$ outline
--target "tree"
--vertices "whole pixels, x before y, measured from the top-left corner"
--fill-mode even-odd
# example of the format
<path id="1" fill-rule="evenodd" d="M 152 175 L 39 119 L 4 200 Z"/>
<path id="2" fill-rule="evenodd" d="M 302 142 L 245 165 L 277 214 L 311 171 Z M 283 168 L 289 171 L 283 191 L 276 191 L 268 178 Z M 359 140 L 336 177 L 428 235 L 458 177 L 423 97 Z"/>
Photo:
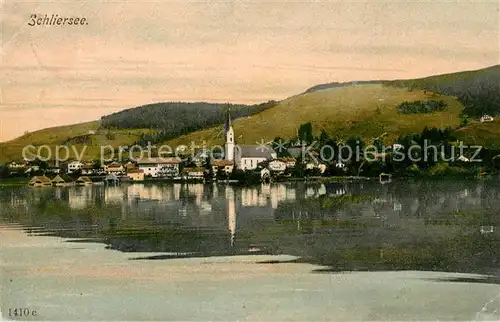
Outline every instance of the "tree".
<path id="1" fill-rule="evenodd" d="M 213 180 L 214 174 L 212 164 L 212 158 L 210 154 L 209 154 L 207 158 L 205 160 L 204 165 L 203 165 L 205 169 L 204 176 L 206 181 L 210 181 Z"/>
<path id="2" fill-rule="evenodd" d="M 498 156 L 493 157 L 491 161 L 492 166 L 495 170 L 500 171 L 500 155 L 496 155 Z"/>
<path id="3" fill-rule="evenodd" d="M 229 179 L 229 177 L 226 171 L 224 166 L 219 166 L 217 169 L 216 175 L 216 179 L 219 181 L 223 181 Z"/>
<path id="4" fill-rule="evenodd" d="M 234 168 L 229 177 L 232 181 L 233 180 L 243 181 L 245 176 L 245 171 L 241 169 L 234 167 Z"/>
<path id="5" fill-rule="evenodd" d="M 330 138 L 327 132 L 323 129 L 322 128 L 319 139 L 320 145 L 323 145 L 327 143 L 330 139 Z"/>
<path id="6" fill-rule="evenodd" d="M 468 115 L 464 113 L 462 113 L 460 117 L 460 126 L 461 128 L 469 126 L 468 125 Z"/>
<path id="7" fill-rule="evenodd" d="M 92 169 L 100 169 L 101 167 L 101 161 L 96 159 L 97 160 L 93 160 L 92 165 Z"/>
<path id="8" fill-rule="evenodd" d="M 312 124 L 309 122 L 301 125 L 300 126 L 298 132 L 298 136 L 299 140 L 306 142 L 308 144 L 312 143 L 314 139 L 312 132 Z"/>
<path id="9" fill-rule="evenodd" d="M 0 168 L 0 178 L 7 178 L 9 175 L 9 170 L 7 166 L 5 165 L 1 165 Z"/>
<path id="10" fill-rule="evenodd" d="M 305 164 L 302 158 L 302 155 L 299 155 L 296 160 L 296 163 L 294 168 L 293 169 L 292 175 L 297 178 L 303 178 L 306 174 L 306 169 Z"/>

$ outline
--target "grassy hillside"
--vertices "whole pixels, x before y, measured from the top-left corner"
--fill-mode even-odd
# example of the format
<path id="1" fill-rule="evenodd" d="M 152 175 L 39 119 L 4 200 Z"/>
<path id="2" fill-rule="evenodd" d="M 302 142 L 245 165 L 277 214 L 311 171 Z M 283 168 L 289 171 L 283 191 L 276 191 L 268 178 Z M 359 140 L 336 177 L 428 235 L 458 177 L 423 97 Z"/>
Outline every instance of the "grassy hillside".
<path id="1" fill-rule="evenodd" d="M 387 133 L 386 140 L 390 141 L 405 133 L 420 132 L 425 126 L 432 127 L 456 127 L 460 124 L 459 114 L 464 107 L 453 97 L 429 93 L 419 90 L 409 91 L 405 89 L 381 85 L 370 84 L 363 85 L 338 87 L 306 93 L 280 102 L 277 106 L 250 117 L 240 119 L 233 122 L 236 138 L 239 143 L 252 144 L 262 139 L 271 140 L 278 136 L 288 138 L 296 136 L 298 127 L 305 122 L 311 122 L 316 135 L 323 129 L 332 135 L 344 139 L 353 135 L 358 135 L 368 139 Z M 448 106 L 445 111 L 426 114 L 399 114 L 396 106 L 404 101 L 426 100 L 437 99 L 447 102 Z M 224 142 L 222 125 L 179 137 L 164 143 L 174 146 L 181 144 L 190 145 L 193 140 L 198 145 L 204 140 L 209 144 L 220 144 Z"/>
<path id="2" fill-rule="evenodd" d="M 483 69 L 410 80 L 380 81 L 362 81 L 355 83 L 333 83 L 314 86 L 302 94 L 294 96 L 280 102 L 271 102 L 235 109 L 233 116 L 240 117 L 233 122 L 237 143 L 254 144 L 262 140 L 269 141 L 277 137 L 294 138 L 301 124 L 311 122 L 316 136 L 323 128 L 333 137 L 345 139 L 351 136 L 361 136 L 368 140 L 386 133 L 384 140 L 389 144 L 402 134 L 420 132 L 425 126 L 443 128 L 449 127 L 458 128 L 462 113 L 469 116 L 469 127 L 458 129 L 457 136 L 469 144 L 478 144 L 500 149 L 500 121 L 480 124 L 477 117 L 485 113 L 500 116 L 500 65 Z M 119 146 L 151 141 L 157 145 L 167 144 L 173 147 L 183 144 L 189 145 L 193 142 L 200 146 L 204 140 L 207 145 L 223 144 L 223 108 L 216 104 L 198 103 L 194 104 L 162 103 L 128 110 L 105 117 L 100 121 L 50 128 L 28 134 L 14 140 L 0 144 L 0 163 L 21 159 L 22 148 L 30 143 L 38 147 L 43 144 L 51 146 L 53 151 L 55 145 L 67 145 L 81 151 L 86 144 L 85 159 L 93 159 L 99 156 L 100 146 L 105 145 Z M 402 114 L 397 111 L 397 106 L 403 102 L 422 101 L 427 100 L 444 100 L 447 104 L 445 111 L 417 114 Z M 194 113 L 186 113 L 196 107 L 202 108 Z M 206 121 L 203 115 L 211 115 L 211 119 Z M 175 137 L 179 133 L 190 133 Z M 97 131 L 90 135 L 89 130 Z"/>
<path id="3" fill-rule="evenodd" d="M 486 123 L 474 122 L 467 127 L 461 129 L 457 131 L 457 138 L 462 141 L 466 142 L 471 145 L 480 145 L 496 149 L 500 149 L 500 119 L 496 119 L 496 120 L 490 123 Z"/>
<path id="4" fill-rule="evenodd" d="M 110 131 L 100 128 L 100 121 L 94 121 L 78 124 L 49 128 L 26 134 L 11 141 L 0 143 L 0 163 L 16 160 L 22 160 L 22 151 L 25 146 L 32 145 L 38 147 L 46 145 L 51 147 L 51 154 L 55 155 L 55 147 L 59 145 L 67 145 L 70 149 L 72 158 L 75 158 L 75 149 L 78 154 L 83 153 L 85 159 L 91 160 L 100 154 L 100 146 L 111 145 L 115 147 L 122 145 L 129 145 L 136 141 L 142 133 L 149 133 L 153 130 L 145 129 L 136 129 L 116 130 Z M 94 134 L 89 134 L 89 131 L 94 131 Z M 83 147 L 84 145 L 88 146 L 84 151 Z"/>
<path id="5" fill-rule="evenodd" d="M 442 94 L 455 96 L 464 106 L 464 113 L 470 116 L 479 117 L 485 114 L 496 115 L 500 115 L 500 65 L 494 66 L 478 70 L 446 74 L 417 79 L 387 81 L 383 83 L 388 85 L 412 89 L 422 89 L 437 92 Z"/>

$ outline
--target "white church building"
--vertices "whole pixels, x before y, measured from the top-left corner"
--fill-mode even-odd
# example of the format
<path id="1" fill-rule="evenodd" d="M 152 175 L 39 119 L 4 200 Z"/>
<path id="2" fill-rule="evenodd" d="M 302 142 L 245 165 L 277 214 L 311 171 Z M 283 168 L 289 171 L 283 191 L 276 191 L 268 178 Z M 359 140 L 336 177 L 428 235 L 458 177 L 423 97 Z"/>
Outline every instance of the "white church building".
<path id="1" fill-rule="evenodd" d="M 225 125 L 225 135 L 226 141 L 224 150 L 225 152 L 225 160 L 234 162 L 237 169 L 246 170 L 251 170 L 256 169 L 259 163 L 268 160 L 276 159 L 277 155 L 275 151 L 270 146 L 256 145 L 240 145 L 236 144 L 234 132 L 229 113 Z"/>

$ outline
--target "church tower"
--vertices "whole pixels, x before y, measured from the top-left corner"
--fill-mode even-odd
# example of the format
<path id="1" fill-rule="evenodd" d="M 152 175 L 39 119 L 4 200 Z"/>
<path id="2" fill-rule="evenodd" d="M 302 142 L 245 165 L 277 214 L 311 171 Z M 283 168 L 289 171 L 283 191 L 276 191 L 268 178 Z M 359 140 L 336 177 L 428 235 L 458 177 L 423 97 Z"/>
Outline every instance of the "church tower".
<path id="1" fill-rule="evenodd" d="M 231 120 L 229 111 L 228 109 L 227 116 L 227 117 L 225 125 L 225 136 L 226 140 L 225 145 L 225 159 L 231 161 L 235 160 L 234 159 L 234 150 L 235 146 L 234 137 L 234 132 L 231 124 Z"/>

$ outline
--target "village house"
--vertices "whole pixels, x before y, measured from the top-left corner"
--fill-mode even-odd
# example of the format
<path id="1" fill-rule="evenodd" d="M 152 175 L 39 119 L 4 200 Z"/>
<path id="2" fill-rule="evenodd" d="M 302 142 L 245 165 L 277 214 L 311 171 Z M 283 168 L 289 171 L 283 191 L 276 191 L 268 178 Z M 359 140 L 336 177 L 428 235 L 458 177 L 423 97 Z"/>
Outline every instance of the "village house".
<path id="1" fill-rule="evenodd" d="M 465 162 L 470 162 L 470 159 L 462 155 L 461 154 L 458 158 L 458 161 Z"/>
<path id="2" fill-rule="evenodd" d="M 338 169 L 340 169 L 344 171 L 347 171 L 347 167 L 346 164 L 340 161 L 338 161 L 335 163 L 335 167 Z"/>
<path id="3" fill-rule="evenodd" d="M 231 174 L 234 168 L 234 162 L 229 160 L 215 160 L 213 161 L 212 162 L 212 166 L 213 174 L 216 175 L 219 169 L 223 170 L 226 174 Z"/>
<path id="4" fill-rule="evenodd" d="M 140 170 L 143 170 L 145 176 L 156 178 L 161 177 L 177 177 L 180 172 L 179 168 L 181 163 L 181 159 L 177 157 L 157 157 L 155 158 L 145 158 L 137 159 L 136 162 Z"/>
<path id="5" fill-rule="evenodd" d="M 19 169 L 27 167 L 25 163 L 17 162 L 14 161 L 8 164 L 7 165 L 9 169 Z"/>
<path id="6" fill-rule="evenodd" d="M 125 172 L 129 172 L 131 170 L 137 170 L 138 168 L 136 164 L 130 161 L 128 162 L 124 165 Z"/>
<path id="7" fill-rule="evenodd" d="M 109 164 L 104 166 L 104 172 L 107 174 L 113 174 L 120 175 L 125 173 L 125 171 L 124 167 L 121 163 L 115 162 L 113 162 Z"/>
<path id="8" fill-rule="evenodd" d="M 287 169 L 287 163 L 282 160 L 278 159 L 274 159 L 274 160 L 269 161 L 268 166 L 267 164 L 268 169 L 274 172 L 282 173 L 283 172 Z"/>
<path id="9" fill-rule="evenodd" d="M 133 181 L 144 181 L 145 176 L 144 175 L 144 171 L 139 169 L 133 168 L 135 169 L 128 169 L 126 175 L 129 178 Z"/>
<path id="10" fill-rule="evenodd" d="M 210 149 L 206 148 L 199 148 L 194 151 L 194 155 L 192 160 L 195 164 L 197 167 L 201 167 L 210 157 L 212 153 Z"/>
<path id="11" fill-rule="evenodd" d="M 47 168 L 45 172 L 47 174 L 59 174 L 61 173 L 61 169 L 59 167 L 53 166 L 51 166 Z"/>
<path id="12" fill-rule="evenodd" d="M 296 163 L 296 159 L 292 157 L 284 157 L 282 158 L 278 158 L 278 160 L 283 162 L 285 163 L 287 168 L 291 168 L 295 167 Z"/>
<path id="13" fill-rule="evenodd" d="M 33 173 L 34 172 L 38 172 L 40 170 L 40 166 L 36 165 L 31 165 L 25 170 L 25 174 Z"/>
<path id="14" fill-rule="evenodd" d="M 309 170 L 316 169 L 318 169 L 322 175 L 325 171 L 326 171 L 327 167 L 326 165 L 320 162 L 319 162 L 310 161 L 305 164 L 305 168 Z"/>
<path id="15" fill-rule="evenodd" d="M 93 175 L 95 171 L 94 170 L 92 165 L 86 164 L 81 166 L 81 174 L 84 175 Z"/>
<path id="16" fill-rule="evenodd" d="M 494 121 L 494 118 L 492 116 L 488 115 L 487 116 L 486 114 L 482 116 L 480 120 L 482 124 L 483 123 L 486 122 L 490 122 Z"/>
<path id="17" fill-rule="evenodd" d="M 199 167 L 188 167 L 183 169 L 182 174 L 183 179 L 188 180 L 203 180 L 204 178 L 204 170 L 206 169 Z"/>
<path id="18" fill-rule="evenodd" d="M 82 162 L 78 161 L 71 161 L 67 166 L 67 173 L 70 174 L 75 172 L 81 170 L 81 169 L 84 164 Z"/>
<path id="19" fill-rule="evenodd" d="M 236 165 L 239 169 L 246 170 L 252 170 L 256 169 L 258 165 L 262 162 L 276 158 L 277 156 L 276 152 L 270 147 L 261 146 L 257 145 L 238 145 L 235 149 L 235 161 Z"/>

